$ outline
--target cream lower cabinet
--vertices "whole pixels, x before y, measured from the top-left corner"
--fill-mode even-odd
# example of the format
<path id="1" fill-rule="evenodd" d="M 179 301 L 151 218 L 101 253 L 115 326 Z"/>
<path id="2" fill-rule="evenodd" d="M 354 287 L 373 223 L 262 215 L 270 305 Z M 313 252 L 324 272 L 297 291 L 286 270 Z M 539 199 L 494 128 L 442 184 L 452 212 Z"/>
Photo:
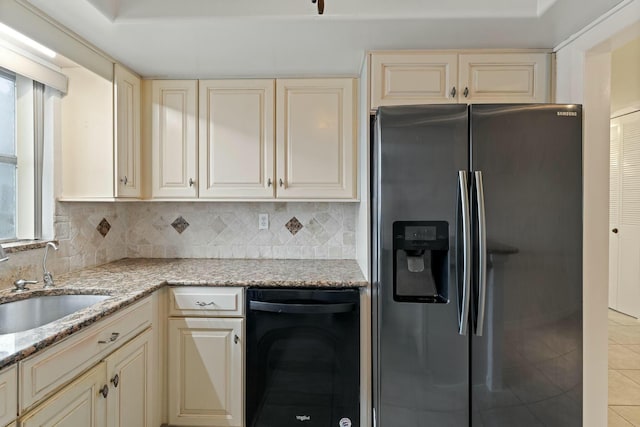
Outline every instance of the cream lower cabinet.
<path id="1" fill-rule="evenodd" d="M 20 418 L 20 427 L 43 427 L 47 426 L 66 427 L 127 427 L 131 426 L 142 427 L 151 427 L 152 407 L 150 384 L 151 366 L 150 359 L 152 332 L 150 328 L 118 349 L 88 371 Z"/>
<path id="2" fill-rule="evenodd" d="M 169 424 L 179 426 L 242 427 L 244 423 L 243 418 L 243 322 L 243 318 L 170 318 L 168 326 L 169 338 L 168 372 Z"/>
<path id="3" fill-rule="evenodd" d="M 327 79 L 277 79 L 276 84 L 276 106 L 277 198 L 290 199 L 353 199 L 357 198 L 356 187 L 356 169 L 355 79 L 329 78 Z"/>
<path id="4" fill-rule="evenodd" d="M 0 426 L 3 426 L 15 420 L 17 416 L 17 391 L 18 387 L 17 382 L 17 369 L 15 365 L 0 371 Z"/>
<path id="5" fill-rule="evenodd" d="M 146 331 L 113 353 L 105 359 L 107 375 L 110 391 L 107 399 L 107 427 L 151 427 L 152 411 L 152 403 L 150 386 L 151 366 L 151 355 L 152 329 L 147 329 Z"/>
<path id="6" fill-rule="evenodd" d="M 481 52 L 477 53 L 470 51 L 400 51 L 372 52 L 371 57 L 371 111 L 381 106 L 450 103 L 542 103 L 551 101 L 551 54 L 542 52 Z"/>
<path id="7" fill-rule="evenodd" d="M 105 427 L 107 423 L 107 401 L 109 389 L 106 383 L 106 363 L 99 363 L 94 367 L 43 403 L 18 420 L 21 427 Z"/>

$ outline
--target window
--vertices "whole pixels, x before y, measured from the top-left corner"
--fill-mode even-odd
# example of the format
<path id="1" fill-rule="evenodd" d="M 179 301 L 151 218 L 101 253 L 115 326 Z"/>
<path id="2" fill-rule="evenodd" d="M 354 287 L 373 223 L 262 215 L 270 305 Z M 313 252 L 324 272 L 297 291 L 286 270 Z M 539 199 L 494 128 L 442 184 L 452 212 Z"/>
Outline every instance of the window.
<path id="1" fill-rule="evenodd" d="M 17 176 L 16 129 L 16 76 L 0 70 L 0 241 L 15 240 L 17 236 L 16 222 Z"/>
<path id="2" fill-rule="evenodd" d="M 42 235 L 42 198 L 44 131 L 44 86 L 28 78 L 0 68 L 0 242 L 28 239 L 40 239 Z"/>

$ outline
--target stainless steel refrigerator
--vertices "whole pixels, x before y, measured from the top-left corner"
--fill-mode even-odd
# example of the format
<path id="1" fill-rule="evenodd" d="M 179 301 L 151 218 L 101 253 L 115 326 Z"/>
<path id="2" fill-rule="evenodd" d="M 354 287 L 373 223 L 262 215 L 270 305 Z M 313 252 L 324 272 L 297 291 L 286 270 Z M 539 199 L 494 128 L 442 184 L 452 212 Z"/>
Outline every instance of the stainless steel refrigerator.
<path id="1" fill-rule="evenodd" d="M 374 414 L 375 427 L 513 427 L 546 426 L 569 427 L 582 425 L 582 113 L 578 105 L 441 105 L 381 107 L 373 121 L 372 189 Z"/>

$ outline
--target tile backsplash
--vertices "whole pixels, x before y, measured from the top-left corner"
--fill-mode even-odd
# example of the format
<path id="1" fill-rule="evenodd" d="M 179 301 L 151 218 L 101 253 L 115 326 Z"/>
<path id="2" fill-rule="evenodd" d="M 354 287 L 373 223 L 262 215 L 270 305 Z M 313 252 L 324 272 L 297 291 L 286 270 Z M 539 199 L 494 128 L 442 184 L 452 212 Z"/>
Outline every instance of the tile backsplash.
<path id="1" fill-rule="evenodd" d="M 358 205 L 351 203 L 211 203 L 193 202 L 77 203 L 57 203 L 54 221 L 56 237 L 60 244 L 60 251 L 48 255 L 48 268 L 54 275 L 102 264 L 126 257 L 195 258 L 354 259 L 356 252 L 355 223 Z M 9 254 L 10 261 L 0 264 L 0 289 L 10 287 L 12 282 L 19 278 L 42 281 L 42 262 L 44 248 Z M 269 215 L 269 229 L 258 230 L 258 215 L 265 213 Z"/>
<path id="2" fill-rule="evenodd" d="M 130 204 L 127 208 L 128 220 L 127 257 L 169 257 L 224 258 L 284 258 L 355 259 L 355 227 L 356 205 L 348 203 L 162 203 L 149 202 Z M 258 215 L 265 213 L 269 215 L 269 229 L 258 230 Z"/>
<path id="3" fill-rule="evenodd" d="M 126 252 L 127 219 L 125 203 L 57 203 L 54 220 L 55 238 L 59 243 L 59 251 L 48 253 L 47 268 L 55 275 L 109 262 L 122 258 Z M 43 274 L 42 263 L 45 248 L 17 252 L 9 254 L 10 260 L 0 265 L 0 289 L 11 287 L 15 279 L 38 280 L 41 287 Z"/>

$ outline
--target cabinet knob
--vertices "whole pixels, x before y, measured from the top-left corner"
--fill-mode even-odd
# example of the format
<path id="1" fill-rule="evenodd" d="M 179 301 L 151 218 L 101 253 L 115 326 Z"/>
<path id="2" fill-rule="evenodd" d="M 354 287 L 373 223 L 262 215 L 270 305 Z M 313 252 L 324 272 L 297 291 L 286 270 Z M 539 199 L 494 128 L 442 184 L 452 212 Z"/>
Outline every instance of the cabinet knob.
<path id="1" fill-rule="evenodd" d="M 128 181 L 128 180 L 127 176 L 124 176 L 124 178 L 120 180 L 125 186 L 127 185 Z"/>
<path id="2" fill-rule="evenodd" d="M 189 186 L 192 187 L 194 187 L 192 186 L 196 183 L 195 182 L 192 178 L 189 178 Z"/>
<path id="3" fill-rule="evenodd" d="M 463 92 L 464 97 L 467 98 L 469 94 L 469 90 L 468 87 L 465 87 L 464 91 Z"/>
<path id="4" fill-rule="evenodd" d="M 118 387 L 119 381 L 119 376 L 117 373 L 110 381 L 114 386 L 116 388 Z"/>
<path id="5" fill-rule="evenodd" d="M 234 342 L 236 345 L 239 341 L 239 339 L 238 335 L 234 335 Z"/>
<path id="6" fill-rule="evenodd" d="M 455 98 L 455 97 L 457 93 L 456 87 L 454 86 L 451 90 L 450 94 L 451 98 Z"/>
<path id="7" fill-rule="evenodd" d="M 619 232 L 618 228 L 613 228 L 612 231 L 615 235 L 616 234 Z"/>
<path id="8" fill-rule="evenodd" d="M 105 384 L 99 391 L 100 395 L 101 393 L 104 398 L 108 398 L 107 397 L 109 393 L 109 389 L 107 385 Z"/>
<path id="9" fill-rule="evenodd" d="M 271 187 L 272 185 L 272 181 L 270 177 L 267 182 L 268 187 Z"/>
<path id="10" fill-rule="evenodd" d="M 284 183 L 282 179 L 279 179 L 279 186 L 282 187 L 284 186 Z"/>

